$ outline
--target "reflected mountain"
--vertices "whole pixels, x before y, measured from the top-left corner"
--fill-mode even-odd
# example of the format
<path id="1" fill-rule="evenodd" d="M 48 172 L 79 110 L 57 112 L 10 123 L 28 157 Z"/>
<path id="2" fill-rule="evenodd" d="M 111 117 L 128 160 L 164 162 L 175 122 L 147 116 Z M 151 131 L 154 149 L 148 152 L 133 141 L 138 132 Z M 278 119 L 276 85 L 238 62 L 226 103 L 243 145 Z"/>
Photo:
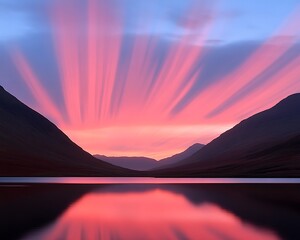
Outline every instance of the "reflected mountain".
<path id="1" fill-rule="evenodd" d="M 219 238 L 236 239 L 242 236 L 245 239 L 278 239 L 275 233 L 269 230 L 258 228 L 249 224 L 244 224 L 238 217 L 222 208 L 214 203 L 208 202 L 197 205 L 191 203 L 184 196 L 168 191 L 160 189 L 155 189 L 150 191 L 136 193 L 132 192 L 122 193 L 100 193 L 94 192 L 86 194 L 67 209 L 54 224 L 31 234 L 24 238 L 29 240 L 38 239 L 118 239 L 197 239 L 215 239 Z"/>
<path id="2" fill-rule="evenodd" d="M 206 239 L 238 239 L 242 236 L 246 239 L 296 239 L 300 225 L 300 201 L 299 186 L 291 184 L 194 184 L 168 184 L 160 185 L 142 184 L 120 185 L 66 185 L 36 184 L 23 187 L 0 187 L 0 193 L 7 196 L 0 201 L 1 223 L 1 236 L 5 236 L 5 239 L 15 239 L 23 235 L 22 239 L 96 239 L 100 237 L 104 239 L 139 239 L 143 236 L 147 236 L 147 239 L 199 239 L 199 235 Z M 15 216 L 20 216 L 17 220 Z"/>

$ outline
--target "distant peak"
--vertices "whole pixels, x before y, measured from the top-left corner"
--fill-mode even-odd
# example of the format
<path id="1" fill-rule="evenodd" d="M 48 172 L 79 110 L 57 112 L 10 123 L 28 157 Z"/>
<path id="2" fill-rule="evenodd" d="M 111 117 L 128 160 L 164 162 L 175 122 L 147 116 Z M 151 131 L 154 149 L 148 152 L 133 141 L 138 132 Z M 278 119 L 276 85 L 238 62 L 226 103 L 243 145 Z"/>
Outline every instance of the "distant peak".
<path id="1" fill-rule="evenodd" d="M 200 143 L 196 143 L 191 146 L 203 146 L 205 145 Z"/>
<path id="2" fill-rule="evenodd" d="M 4 87 L 0 85 L 0 91 L 5 91 Z"/>
<path id="3" fill-rule="evenodd" d="M 289 105 L 295 105 L 293 104 L 299 105 L 300 103 L 300 93 L 297 93 L 290 95 L 282 100 L 277 104 L 276 105 L 276 106 Z"/>
<path id="4" fill-rule="evenodd" d="M 198 148 L 200 149 L 200 148 L 204 146 L 204 144 L 196 143 L 192 145 L 187 149 L 193 149 L 196 148 L 194 149 Z"/>
<path id="5" fill-rule="evenodd" d="M 290 95 L 282 100 L 281 102 L 285 102 L 289 101 L 300 100 L 300 93 L 297 93 Z"/>

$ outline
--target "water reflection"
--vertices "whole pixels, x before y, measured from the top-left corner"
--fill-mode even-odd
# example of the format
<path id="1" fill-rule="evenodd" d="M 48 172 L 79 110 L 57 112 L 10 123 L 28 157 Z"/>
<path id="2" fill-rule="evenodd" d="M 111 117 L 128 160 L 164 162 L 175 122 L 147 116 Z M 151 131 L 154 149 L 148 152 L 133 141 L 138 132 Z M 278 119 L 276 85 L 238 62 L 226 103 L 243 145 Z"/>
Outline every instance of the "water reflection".
<path id="1" fill-rule="evenodd" d="M 13 201 L 6 202 L 6 207 L 10 208 L 10 212 L 4 213 L 8 215 L 18 212 L 20 216 L 26 213 L 23 209 L 27 209 L 27 215 L 23 222 L 19 222 L 18 215 L 14 215 L 16 224 L 13 228 L 16 230 L 31 219 L 31 224 L 21 231 L 20 238 L 25 240 L 38 239 L 66 239 L 71 240 L 88 239 L 252 239 L 297 239 L 299 224 L 299 189 L 298 185 L 263 184 L 265 185 L 245 184 L 237 185 L 199 184 L 145 185 L 141 184 L 121 185 L 48 185 L 42 184 L 16 188 L 1 187 L 0 192 L 6 191 Z M 39 225 L 38 220 L 49 216 L 55 212 L 55 216 Z M 0 201 L 0 210 L 5 203 Z M 12 221 L 8 224 L 13 225 L 14 220 L 10 215 Z"/>
<path id="2" fill-rule="evenodd" d="M 243 239 L 278 239 L 275 233 L 245 223 L 235 215 L 223 209 L 219 206 L 209 202 L 198 205 L 194 205 L 181 195 L 164 190 L 156 189 L 147 192 L 131 193 L 99 193 L 95 192 L 86 194 L 68 208 L 55 224 L 41 231 L 32 234 L 24 239 L 68 239 L 72 240 L 81 239 L 183 239 L 237 239 L 243 236 Z"/>

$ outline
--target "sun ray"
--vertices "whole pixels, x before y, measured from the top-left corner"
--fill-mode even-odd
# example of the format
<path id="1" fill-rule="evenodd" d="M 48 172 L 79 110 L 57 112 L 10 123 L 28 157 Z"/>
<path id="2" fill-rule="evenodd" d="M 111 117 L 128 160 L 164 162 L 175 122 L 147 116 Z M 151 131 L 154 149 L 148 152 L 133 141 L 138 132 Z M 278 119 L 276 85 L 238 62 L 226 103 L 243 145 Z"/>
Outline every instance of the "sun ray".
<path id="1" fill-rule="evenodd" d="M 88 3 L 88 11 L 87 34 L 87 69 L 88 67 L 86 79 L 87 86 L 87 90 L 85 98 L 87 99 L 86 107 L 86 111 L 84 113 L 85 118 L 88 124 L 95 123 L 96 119 L 97 105 L 97 100 L 96 96 L 97 96 L 98 86 L 97 82 L 99 67 L 100 69 L 99 58 L 100 58 L 97 53 L 98 52 L 97 35 L 98 14 L 96 2 L 95 0 L 89 0 Z"/>
<path id="2" fill-rule="evenodd" d="M 35 99 L 39 106 L 40 110 L 41 111 L 47 116 L 51 118 L 56 122 L 60 124 L 63 124 L 64 122 L 61 114 L 60 111 L 52 100 L 49 96 L 47 92 L 40 82 L 40 81 L 36 75 L 33 71 L 28 62 L 22 53 L 16 49 L 15 48 L 11 55 L 12 58 L 14 63 L 22 77 L 21 79 L 23 80 L 30 90 Z"/>
<path id="3" fill-rule="evenodd" d="M 279 100 L 277 99 L 282 99 L 296 91 L 300 91 L 300 67 L 299 69 L 300 61 L 300 57 L 296 57 L 295 59 L 285 66 L 281 68 L 277 74 L 263 82 L 256 90 L 247 95 L 237 103 L 233 106 L 226 109 L 230 114 L 232 116 L 238 116 L 245 115 L 245 111 L 241 111 L 244 109 L 247 109 L 247 116 L 263 110 L 272 106 Z M 224 115 L 218 117 L 224 120 Z"/>
<path id="4" fill-rule="evenodd" d="M 118 69 L 118 65 L 120 57 L 121 43 L 121 33 L 116 33 L 112 32 L 107 35 L 103 35 L 103 47 L 105 60 L 104 63 L 104 74 L 103 79 L 99 80 L 104 82 L 102 108 L 101 106 L 102 112 L 102 116 L 104 119 L 109 118 L 112 99 L 113 89 L 116 79 L 116 74 Z M 122 30 L 122 26 L 121 19 L 109 9 L 102 8 L 102 14 L 104 17 L 103 22 L 108 22 L 114 26 L 116 26 Z"/>
<path id="5" fill-rule="evenodd" d="M 153 16 L 147 12 L 135 16 L 136 33 L 128 32 L 126 17 L 111 1 L 88 0 L 84 2 L 77 1 L 61 4 L 59 0 L 54 3 L 49 16 L 52 27 L 52 34 L 60 77 L 64 105 L 66 113 L 62 114 L 24 56 L 16 50 L 12 55 L 14 62 L 27 86 L 38 103 L 43 114 L 52 119 L 77 142 L 91 152 L 100 149 L 113 155 L 118 147 L 131 153 L 156 156 L 178 152 L 196 141 L 205 143 L 242 119 L 268 107 L 287 95 L 300 90 L 298 75 L 299 57 L 291 60 L 277 68 L 278 64 L 299 40 L 295 33 L 299 32 L 298 8 L 276 32 L 234 69 L 230 72 L 196 93 L 194 98 L 184 106 L 184 100 L 192 96 L 200 85 L 205 82 L 206 66 L 202 63 L 210 53 L 207 41 L 217 26 L 219 18 L 215 5 L 205 6 L 195 2 L 184 10 L 184 15 L 172 22 L 178 34 L 160 33 L 161 29 L 153 24 Z M 141 146 L 149 150 L 131 149 L 127 146 Z M 120 134 L 121 129 L 130 129 Z M 195 128 L 195 135 L 189 130 Z M 174 142 L 172 138 L 180 139 Z M 182 106 L 180 111 L 175 110 Z M 168 127 L 173 129 L 167 132 Z"/>
<path id="6" fill-rule="evenodd" d="M 299 18 L 298 14 L 293 14 L 288 20 L 277 32 L 277 33 L 263 44 L 243 63 L 237 69 L 220 79 L 215 83 L 209 86 L 201 92 L 198 95 L 192 102 L 185 107 L 179 115 L 186 116 L 192 116 L 199 107 L 202 106 L 198 121 L 202 121 L 209 116 L 209 113 L 213 110 L 218 108 L 222 104 L 232 97 L 236 93 L 255 80 L 255 78 L 261 74 L 266 70 L 288 51 L 298 40 L 298 36 L 291 36 L 285 39 L 284 44 L 280 40 L 280 36 L 286 33 L 295 32 L 300 27 L 295 25 L 295 19 Z M 296 12 L 300 12 L 298 8 Z"/>
<path id="7" fill-rule="evenodd" d="M 56 6 L 53 11 L 51 15 L 51 19 L 53 23 L 53 35 L 57 57 L 59 64 L 61 77 L 61 81 L 64 98 L 67 112 L 70 122 L 70 124 L 79 125 L 81 121 L 81 103 L 79 63 L 79 56 L 78 49 L 79 51 L 78 32 L 78 28 L 76 16 L 76 9 L 74 5 L 70 3 L 62 6 Z"/>
<path id="8" fill-rule="evenodd" d="M 173 44 L 165 61 L 163 65 L 162 69 L 155 82 L 156 83 L 150 93 L 149 100 L 150 104 L 149 108 L 151 109 L 151 107 L 156 109 L 161 107 L 163 111 L 170 110 L 169 105 L 173 103 L 173 99 L 178 96 L 178 91 L 180 91 L 184 83 L 188 82 L 190 79 L 189 75 L 193 72 L 193 67 L 197 60 L 199 60 L 203 51 L 203 46 L 206 39 L 213 25 L 213 18 L 212 16 L 209 20 L 201 21 L 197 24 L 202 28 L 202 33 L 198 30 L 198 34 L 203 34 L 198 40 L 196 44 L 191 41 L 195 41 L 194 36 L 186 35 L 178 42 Z M 181 23 L 189 30 L 194 29 L 195 22 L 188 19 Z M 195 17 L 196 11 L 192 10 L 188 16 Z M 213 12 L 210 14 L 213 16 Z"/>

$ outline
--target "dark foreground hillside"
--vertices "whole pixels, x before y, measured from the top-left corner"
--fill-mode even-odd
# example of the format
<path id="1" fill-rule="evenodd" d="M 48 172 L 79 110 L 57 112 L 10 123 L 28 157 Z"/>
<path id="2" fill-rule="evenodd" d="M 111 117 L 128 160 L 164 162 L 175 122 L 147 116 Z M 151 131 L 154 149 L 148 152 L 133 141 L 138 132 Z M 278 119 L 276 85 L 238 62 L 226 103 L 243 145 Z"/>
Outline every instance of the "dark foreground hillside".
<path id="1" fill-rule="evenodd" d="M 132 172 L 96 159 L 73 142 L 60 130 L 52 123 L 44 117 L 22 103 L 20 101 L 0 87 L 0 176 L 118 176 L 131 175 Z"/>
<path id="2" fill-rule="evenodd" d="M 227 177 L 300 177 L 300 94 L 295 94 L 286 98 L 270 109 L 255 115 L 243 121 L 231 129 L 224 133 L 190 157 L 179 162 L 171 167 L 153 172 L 152 175 L 166 177 Z"/>

